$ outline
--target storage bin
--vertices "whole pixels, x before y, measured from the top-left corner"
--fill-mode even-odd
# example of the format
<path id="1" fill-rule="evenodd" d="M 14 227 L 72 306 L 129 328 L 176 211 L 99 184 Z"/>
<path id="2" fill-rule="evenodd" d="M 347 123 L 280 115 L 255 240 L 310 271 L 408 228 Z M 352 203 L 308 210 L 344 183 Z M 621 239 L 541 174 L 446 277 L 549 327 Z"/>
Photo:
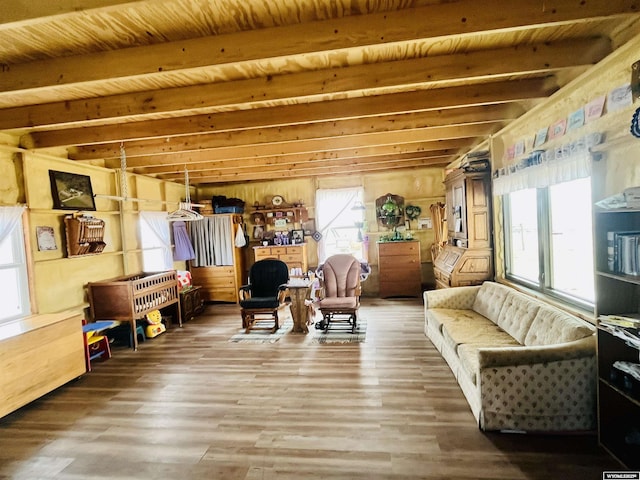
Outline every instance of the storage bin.
<path id="1" fill-rule="evenodd" d="M 240 214 L 244 213 L 244 209 L 243 207 L 235 206 L 227 206 L 219 207 L 221 206 L 216 206 L 214 210 L 216 214 L 230 214 L 232 213 L 236 214 Z"/>

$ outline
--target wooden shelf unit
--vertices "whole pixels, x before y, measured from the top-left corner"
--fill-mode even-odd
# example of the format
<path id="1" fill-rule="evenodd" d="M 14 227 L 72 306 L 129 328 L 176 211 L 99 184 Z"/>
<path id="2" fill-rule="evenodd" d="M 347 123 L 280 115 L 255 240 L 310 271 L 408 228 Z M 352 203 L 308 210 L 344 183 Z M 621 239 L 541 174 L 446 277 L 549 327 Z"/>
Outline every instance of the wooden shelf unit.
<path id="1" fill-rule="evenodd" d="M 614 335 L 602 327 L 599 320 L 602 315 L 640 314 L 640 276 L 621 274 L 610 270 L 608 264 L 608 247 L 607 232 L 640 231 L 640 210 L 630 209 L 602 210 L 595 206 L 594 215 L 594 238 L 596 302 L 595 311 L 598 322 L 597 342 L 598 372 L 598 432 L 600 444 L 612 455 L 628 468 L 636 470 L 640 468 L 640 393 L 626 389 L 613 375 L 613 365 L 617 360 L 640 364 L 640 350 Z"/>
<path id="2" fill-rule="evenodd" d="M 307 208 L 303 206 L 289 206 L 283 205 L 279 207 L 267 207 L 257 206 L 251 213 L 251 217 L 253 225 L 268 225 L 273 226 L 276 220 L 281 219 L 287 220 L 287 224 L 299 224 L 308 220 L 308 215 Z"/>
<path id="3" fill-rule="evenodd" d="M 88 255 L 101 253 L 107 244 L 103 241 L 104 237 L 105 224 L 104 220 L 91 216 L 79 215 L 66 215 L 64 218 L 66 242 L 67 252 L 69 257 L 84 255 Z"/>

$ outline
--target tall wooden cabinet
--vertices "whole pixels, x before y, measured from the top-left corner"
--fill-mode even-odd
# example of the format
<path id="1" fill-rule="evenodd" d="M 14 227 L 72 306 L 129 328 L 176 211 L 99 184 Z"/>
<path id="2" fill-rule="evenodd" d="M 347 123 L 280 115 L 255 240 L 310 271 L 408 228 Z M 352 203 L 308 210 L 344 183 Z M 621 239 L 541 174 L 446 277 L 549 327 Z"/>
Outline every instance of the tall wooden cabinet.
<path id="1" fill-rule="evenodd" d="M 439 254 L 434 263 L 434 273 L 437 288 L 445 288 L 457 286 L 476 285 L 493 278 L 492 240 L 491 235 L 491 211 L 490 172 L 469 172 L 462 169 L 456 169 L 445 178 L 446 196 L 446 212 L 448 235 L 448 243 Z"/>
<path id="2" fill-rule="evenodd" d="M 421 268 L 420 241 L 395 241 L 393 242 L 378 242 L 379 285 L 379 296 L 382 298 L 396 296 L 420 296 L 422 291 L 421 286 Z"/>
<path id="3" fill-rule="evenodd" d="M 190 266 L 190 270 L 192 275 L 192 283 L 202 287 L 201 293 L 203 300 L 209 302 L 213 301 L 232 302 L 238 303 L 239 299 L 239 289 L 244 283 L 244 256 L 241 248 L 235 247 L 235 237 L 239 227 L 243 225 L 243 219 L 242 215 L 236 214 L 218 214 L 217 217 L 229 217 L 232 225 L 231 234 L 226 238 L 218 239 L 229 244 L 233 252 L 233 263 L 230 265 L 210 266 L 198 267 Z"/>
<path id="4" fill-rule="evenodd" d="M 594 229 L 595 273 L 598 355 L 598 428 L 600 444 L 627 467 L 635 470 L 640 469 L 640 381 L 634 380 L 631 375 L 625 374 L 619 367 L 625 363 L 640 368 L 640 341 L 634 343 L 620 337 L 625 328 L 611 327 L 603 316 L 616 315 L 640 318 L 640 276 L 621 272 L 615 265 L 616 259 L 621 259 L 623 255 L 614 239 L 618 232 L 636 232 L 635 237 L 640 239 L 640 209 L 621 209 L 607 210 L 594 207 Z M 637 246 L 632 254 L 638 257 Z M 638 336 L 638 330 L 632 330 Z"/>

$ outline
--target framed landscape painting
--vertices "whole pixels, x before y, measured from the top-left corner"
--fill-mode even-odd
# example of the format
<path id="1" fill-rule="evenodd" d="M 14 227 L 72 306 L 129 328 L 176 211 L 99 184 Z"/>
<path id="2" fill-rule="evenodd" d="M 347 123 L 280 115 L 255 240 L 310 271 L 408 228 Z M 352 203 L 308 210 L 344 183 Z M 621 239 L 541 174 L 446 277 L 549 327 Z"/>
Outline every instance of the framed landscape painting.
<path id="1" fill-rule="evenodd" d="M 91 180 L 89 176 L 64 172 L 49 170 L 54 209 L 73 210 L 83 210 L 94 211 L 96 210 L 94 198 L 91 184 Z"/>

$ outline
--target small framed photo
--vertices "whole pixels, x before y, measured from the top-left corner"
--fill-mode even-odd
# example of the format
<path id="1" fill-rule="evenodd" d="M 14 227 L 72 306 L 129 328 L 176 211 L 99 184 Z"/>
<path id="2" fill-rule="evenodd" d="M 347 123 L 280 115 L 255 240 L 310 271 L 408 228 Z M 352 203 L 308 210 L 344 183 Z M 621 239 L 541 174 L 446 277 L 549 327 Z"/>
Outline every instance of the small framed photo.
<path id="1" fill-rule="evenodd" d="M 265 232 L 264 230 L 264 226 L 262 225 L 255 225 L 254 227 L 253 234 L 253 238 L 256 239 L 261 240 L 263 237 Z"/>
<path id="2" fill-rule="evenodd" d="M 304 243 L 304 230 L 300 229 L 301 230 L 292 230 L 291 233 L 291 244 L 300 244 Z"/>
<path id="3" fill-rule="evenodd" d="M 91 183 L 91 179 L 89 176 L 49 170 L 53 203 L 54 209 L 94 211 L 96 210 L 94 198 Z"/>

